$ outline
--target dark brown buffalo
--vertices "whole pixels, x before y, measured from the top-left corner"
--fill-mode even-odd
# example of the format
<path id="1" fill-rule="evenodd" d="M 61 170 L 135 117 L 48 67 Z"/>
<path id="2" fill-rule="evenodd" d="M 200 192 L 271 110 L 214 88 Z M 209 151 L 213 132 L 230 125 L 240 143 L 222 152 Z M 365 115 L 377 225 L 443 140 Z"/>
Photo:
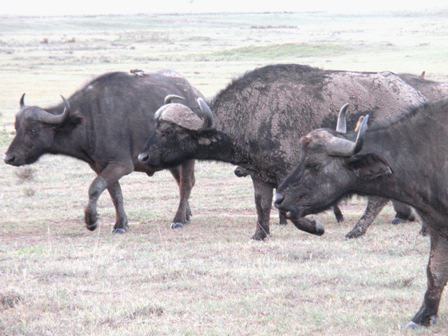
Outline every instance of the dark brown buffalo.
<path id="1" fill-rule="evenodd" d="M 171 118 L 160 118 L 156 131 L 149 139 L 141 156 L 142 161 L 155 168 L 172 167 L 190 159 L 223 161 L 238 165 L 250 171 L 255 191 L 255 201 L 258 218 L 254 239 L 264 239 L 269 233 L 269 222 L 273 191 L 298 161 L 300 152 L 296 145 L 301 136 L 317 127 L 332 125 L 336 120 L 340 106 L 349 101 L 357 112 L 349 121 L 349 126 L 353 126 L 359 116 L 371 112 L 374 119 L 379 121 L 406 111 L 409 107 L 423 103 L 425 99 L 421 94 L 393 73 L 375 73 L 323 70 L 302 65 L 287 64 L 268 66 L 251 71 L 233 82 L 226 88 L 217 94 L 211 103 L 211 112 L 203 113 L 204 125 L 187 128 L 181 124 L 182 119 L 198 117 L 194 112 L 185 110 L 177 115 L 179 119 Z M 205 103 L 202 110 L 209 110 Z"/>
<path id="2" fill-rule="evenodd" d="M 302 137 L 297 144 L 301 154 L 296 167 L 278 187 L 274 204 L 289 217 L 298 228 L 320 235 L 324 232 L 322 226 L 303 217 L 309 214 L 318 213 L 332 206 L 342 198 L 352 194 L 372 195 L 396 200 L 413 206 L 428 227 L 431 240 L 430 256 L 427 271 L 427 289 L 422 306 L 407 326 L 411 328 L 421 325 L 427 326 L 436 321 L 441 295 L 448 280 L 448 164 L 448 98 L 438 102 L 424 105 L 413 109 L 403 116 L 380 122 L 367 129 L 367 118 L 363 120 L 363 125 L 357 133 L 336 132 L 330 129 L 317 129 Z"/>
<path id="3" fill-rule="evenodd" d="M 73 157 L 88 163 L 97 174 L 88 191 L 89 200 L 85 212 L 85 222 L 89 230 L 94 230 L 97 226 L 97 201 L 103 191 L 107 189 L 113 201 L 116 211 L 116 221 L 113 232 L 122 233 L 128 229 L 128 221 L 123 205 L 123 197 L 118 179 L 134 171 L 144 172 L 151 176 L 156 170 L 136 160 L 138 153 L 143 147 L 148 135 L 154 132 L 155 125 L 153 114 L 162 105 L 168 93 L 184 97 L 182 103 L 194 109 L 196 105 L 196 99 L 203 96 L 182 77 L 172 72 L 164 72 L 134 75 L 120 72 L 104 74 L 95 79 L 76 92 L 66 102 L 47 108 L 26 105 L 23 96 L 20 102 L 20 110 L 16 117 L 15 124 L 16 134 L 5 155 L 4 161 L 8 164 L 18 166 L 35 163 L 43 154 L 59 154 Z M 173 221 L 173 227 L 181 226 L 189 221 L 191 214 L 188 202 L 189 195 L 194 184 L 194 161 L 185 161 L 178 167 L 172 167 L 171 172 L 180 187 L 180 203 Z M 168 100 L 177 98 L 170 96 Z"/>

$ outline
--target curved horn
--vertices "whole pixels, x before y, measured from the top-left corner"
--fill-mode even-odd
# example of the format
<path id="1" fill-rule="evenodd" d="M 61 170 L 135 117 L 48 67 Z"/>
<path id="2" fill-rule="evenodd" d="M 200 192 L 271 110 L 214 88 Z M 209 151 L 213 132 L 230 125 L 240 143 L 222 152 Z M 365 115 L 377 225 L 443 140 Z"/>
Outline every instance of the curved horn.
<path id="1" fill-rule="evenodd" d="M 23 93 L 20 99 L 20 107 L 22 110 L 25 106 L 24 97 L 25 99 L 25 93 Z"/>
<path id="2" fill-rule="evenodd" d="M 348 109 L 349 105 L 349 103 L 345 103 L 341 108 L 339 112 L 337 123 L 336 130 L 338 133 L 345 134 L 347 130 L 346 125 L 346 113 Z"/>
<path id="3" fill-rule="evenodd" d="M 329 155 L 338 156 L 351 156 L 353 153 L 356 145 L 355 142 L 345 139 L 339 138 L 335 136 L 334 136 L 327 142 L 326 147 L 327 151 Z"/>
<path id="4" fill-rule="evenodd" d="M 167 104 L 172 103 L 170 102 L 174 99 L 186 100 L 185 99 L 184 97 L 172 94 L 171 95 L 167 95 L 164 99 L 164 104 Z"/>
<path id="5" fill-rule="evenodd" d="M 181 127 L 191 130 L 197 131 L 203 128 L 204 120 L 201 118 L 192 110 L 188 106 L 178 103 L 172 103 L 161 106 L 155 113 L 153 117 L 157 120 L 162 120 L 170 122 L 176 124 Z"/>
<path id="6" fill-rule="evenodd" d="M 33 114 L 33 119 L 40 121 L 44 123 L 58 125 L 56 124 L 61 124 L 67 118 L 69 114 L 70 106 L 67 100 L 61 95 L 62 100 L 63 98 L 64 105 L 64 109 L 62 113 L 58 115 L 55 115 L 46 111 L 42 109 L 40 109 L 36 110 Z"/>
<path id="7" fill-rule="evenodd" d="M 214 118 L 213 113 L 207 103 L 200 97 L 196 99 L 199 106 L 204 118 L 205 118 L 204 128 L 211 128 L 213 125 Z"/>
<path id="8" fill-rule="evenodd" d="M 362 148 L 369 118 L 369 115 L 366 115 L 363 119 L 359 130 L 357 134 L 356 140 L 355 142 L 348 140 L 336 137 L 336 136 L 331 137 L 326 146 L 327 151 L 329 155 L 340 156 L 350 156 L 359 152 Z"/>
<path id="9" fill-rule="evenodd" d="M 63 113 L 70 111 L 70 105 L 68 101 L 63 97 L 65 96 L 60 95 L 64 103 L 64 109 Z"/>
<path id="10" fill-rule="evenodd" d="M 364 119 L 364 116 L 360 116 L 357 122 L 355 127 L 354 132 L 358 132 L 359 131 L 361 126 Z"/>
<path id="11" fill-rule="evenodd" d="M 369 118 L 369 114 L 367 114 L 362 121 L 360 128 L 357 134 L 356 142 L 355 143 L 355 147 L 353 153 L 354 154 L 358 153 L 362 148 L 364 142 L 365 134 L 367 130 L 368 126 L 367 125 Z"/>

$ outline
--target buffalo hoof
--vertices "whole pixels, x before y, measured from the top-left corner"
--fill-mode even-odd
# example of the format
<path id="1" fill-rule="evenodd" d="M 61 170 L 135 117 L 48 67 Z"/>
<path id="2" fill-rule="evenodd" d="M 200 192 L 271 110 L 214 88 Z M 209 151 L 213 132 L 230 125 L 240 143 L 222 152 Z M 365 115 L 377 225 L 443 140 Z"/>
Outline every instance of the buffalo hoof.
<path id="1" fill-rule="evenodd" d="M 97 228 L 97 221 L 98 217 L 96 212 L 93 212 L 86 209 L 85 212 L 85 220 L 86 226 L 88 230 L 93 231 Z"/>
<path id="2" fill-rule="evenodd" d="M 121 227 L 119 228 L 114 228 L 112 232 L 114 234 L 123 234 L 127 232 L 127 229 L 125 228 L 121 228 Z"/>
<path id="3" fill-rule="evenodd" d="M 412 321 L 409 322 L 409 324 L 408 322 L 404 328 L 405 329 L 412 330 L 416 330 L 421 328 L 424 327 Z"/>
<path id="4" fill-rule="evenodd" d="M 363 230 L 358 228 L 354 228 L 348 233 L 344 236 L 348 239 L 358 238 L 364 235 L 366 231 Z"/>
<path id="5" fill-rule="evenodd" d="M 173 222 L 171 225 L 171 229 L 180 229 L 184 227 L 184 224 L 180 222 Z"/>
<path id="6" fill-rule="evenodd" d="M 396 215 L 396 217 L 390 222 L 395 225 L 404 223 L 408 222 L 412 222 L 415 221 L 415 216 L 412 214 L 408 215 L 410 216 Z"/>
<path id="7" fill-rule="evenodd" d="M 92 224 L 87 224 L 86 227 L 89 231 L 93 231 L 97 229 L 97 224 L 96 222 Z"/>
<path id="8" fill-rule="evenodd" d="M 402 219 L 398 217 L 396 217 L 390 222 L 395 225 L 396 225 L 400 224 L 405 223 L 408 221 L 403 219 Z"/>
<path id="9" fill-rule="evenodd" d="M 433 326 L 437 324 L 437 316 L 433 315 L 426 321 L 422 321 L 422 324 L 416 323 L 418 322 L 410 321 L 405 327 L 405 329 L 415 330 L 420 329 L 426 327 Z"/>
<path id="10" fill-rule="evenodd" d="M 267 236 L 267 234 L 263 231 L 260 230 L 260 231 L 257 230 L 251 238 L 252 239 L 258 241 L 263 241 Z"/>
<path id="11" fill-rule="evenodd" d="M 336 219 L 338 223 L 343 223 L 344 221 L 344 216 L 340 215 L 342 216 L 336 216 Z"/>
<path id="12" fill-rule="evenodd" d="M 285 220 L 280 220 L 278 224 L 278 225 L 285 226 L 287 225 L 287 221 Z"/>

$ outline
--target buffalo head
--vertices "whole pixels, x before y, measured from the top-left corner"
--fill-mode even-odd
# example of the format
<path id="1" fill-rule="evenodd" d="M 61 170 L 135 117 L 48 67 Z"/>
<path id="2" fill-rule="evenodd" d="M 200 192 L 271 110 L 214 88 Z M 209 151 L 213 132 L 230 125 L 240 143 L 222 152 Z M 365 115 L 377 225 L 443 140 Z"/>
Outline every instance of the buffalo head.
<path id="1" fill-rule="evenodd" d="M 148 140 L 143 150 L 138 156 L 139 161 L 156 168 L 165 168 L 175 166 L 189 159 L 193 158 L 199 146 L 203 145 L 211 140 L 206 139 L 209 132 L 213 132 L 213 125 L 214 117 L 212 112 L 207 104 L 202 98 L 198 98 L 197 101 L 200 113 L 197 113 L 187 106 L 179 103 L 172 103 L 168 97 L 181 98 L 177 96 L 170 95 L 165 98 L 165 104 L 158 109 L 154 115 L 156 122 L 156 130 Z"/>
<path id="2" fill-rule="evenodd" d="M 343 107 L 339 116 L 336 131 L 325 129 L 317 129 L 300 138 L 301 156 L 298 166 L 280 183 L 275 196 L 275 206 L 286 213 L 288 218 L 292 220 L 299 228 L 304 229 L 299 226 L 302 217 L 310 214 L 322 212 L 332 206 L 343 197 L 355 191 L 356 184 L 363 180 L 372 180 L 381 176 L 390 175 L 392 171 L 387 162 L 375 153 L 360 154 L 363 145 L 368 123 L 368 115 L 363 118 L 356 132 L 346 134 L 345 119 L 345 108 Z M 305 231 L 312 232 L 315 228 L 305 228 Z"/>
<path id="3" fill-rule="evenodd" d="M 64 108 L 61 114 L 52 114 L 39 107 L 25 105 L 24 98 L 25 94 L 23 94 L 20 100 L 20 111 L 16 114 L 15 123 L 16 134 L 4 157 L 5 163 L 16 166 L 20 166 L 26 164 L 30 164 L 38 160 L 40 156 L 49 150 L 53 144 L 56 129 L 65 124 L 69 116 L 70 110 L 69 103 L 62 97 L 64 104 Z"/>

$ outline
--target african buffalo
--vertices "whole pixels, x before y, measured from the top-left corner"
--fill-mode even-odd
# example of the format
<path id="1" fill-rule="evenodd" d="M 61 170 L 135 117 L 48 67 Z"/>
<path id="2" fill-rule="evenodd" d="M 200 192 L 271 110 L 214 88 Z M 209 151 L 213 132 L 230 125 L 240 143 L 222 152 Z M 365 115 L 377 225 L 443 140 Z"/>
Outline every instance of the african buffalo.
<path id="1" fill-rule="evenodd" d="M 410 107 L 425 102 L 424 96 L 392 73 L 353 72 L 324 70 L 296 64 L 282 64 L 263 67 L 250 72 L 233 82 L 215 96 L 210 109 L 205 102 L 201 101 L 202 111 L 200 115 L 188 109 L 178 109 L 173 104 L 173 112 L 168 105 L 160 115 L 155 131 L 149 139 L 140 157 L 141 161 L 154 168 L 172 167 L 191 159 L 224 161 L 240 166 L 252 172 L 251 176 L 255 191 L 255 200 L 258 218 L 254 239 L 264 239 L 269 232 L 269 221 L 273 190 L 295 165 L 300 157 L 300 151 L 295 145 L 301 137 L 314 128 L 333 124 L 336 120 L 339 108 L 347 99 L 358 111 L 350 121 L 350 126 L 355 123 L 358 116 L 370 112 L 374 118 L 379 121 L 401 113 Z M 194 125 L 186 125 L 185 120 L 195 120 Z"/>
<path id="2" fill-rule="evenodd" d="M 134 75 L 121 72 L 107 73 L 93 80 L 72 95 L 69 99 L 58 105 L 45 109 L 35 106 L 26 106 L 23 95 L 20 101 L 20 110 L 16 116 L 15 123 L 16 134 L 5 155 L 4 160 L 7 164 L 18 166 L 34 163 L 44 154 L 60 154 L 76 158 L 85 162 L 96 172 L 97 176 L 90 185 L 88 194 L 89 201 L 85 211 L 85 222 L 89 230 L 94 230 L 97 226 L 97 214 L 96 207 L 97 201 L 103 191 L 108 190 L 116 210 L 116 221 L 113 232 L 124 233 L 128 228 L 128 221 L 123 205 L 123 198 L 119 182 L 120 178 L 134 171 L 144 172 L 151 176 L 156 170 L 143 164 L 137 160 L 138 153 L 143 147 L 148 135 L 154 132 L 155 125 L 153 114 L 162 105 L 167 94 L 173 94 L 178 96 L 169 96 L 165 104 L 182 96 L 182 103 L 194 109 L 196 105 L 196 99 L 202 96 L 187 80 L 171 71 Z M 183 226 L 190 218 L 191 214 L 188 202 L 189 195 L 194 184 L 194 161 L 185 161 L 178 167 L 172 167 L 171 172 L 179 185 L 180 195 L 180 203 L 171 227 Z"/>
<path id="3" fill-rule="evenodd" d="M 427 326 L 436 321 L 441 295 L 448 279 L 448 129 L 448 98 L 434 103 L 426 104 L 410 110 L 407 114 L 379 122 L 368 128 L 368 116 L 364 120 L 362 126 L 357 133 L 348 133 L 326 129 L 314 130 L 301 138 L 297 144 L 301 154 L 296 167 L 278 187 L 274 204 L 289 217 L 298 228 L 317 234 L 323 234 L 323 227 L 303 217 L 309 214 L 318 213 L 330 207 L 343 197 L 352 194 L 372 195 L 396 200 L 413 206 L 428 227 L 431 240 L 430 256 L 427 271 L 427 289 L 422 306 L 407 326 L 414 329 L 418 324 Z M 343 125 L 346 119 L 342 115 L 340 121 Z"/>
<path id="4" fill-rule="evenodd" d="M 440 82 L 424 79 L 424 72 L 419 76 L 406 73 L 397 74 L 402 80 L 422 93 L 428 101 L 435 101 L 448 96 L 448 82 Z M 368 204 L 365 212 L 352 229 L 351 231 L 346 234 L 346 238 L 357 238 L 365 234 L 367 230 L 380 212 L 388 202 L 388 200 L 383 198 L 370 196 L 368 200 Z M 393 200 L 393 206 L 396 212 L 396 216 L 392 221 L 393 224 L 398 224 L 404 221 L 414 221 L 415 217 L 412 212 L 411 208 L 407 205 Z M 235 175 L 239 177 L 244 177 L 249 175 L 252 173 L 243 167 L 239 166 L 235 168 Z M 334 205 L 333 210 L 338 221 L 339 222 L 343 221 L 343 216 L 341 211 L 337 205 Z M 279 223 L 282 225 L 286 225 L 286 217 L 279 211 Z M 425 226 L 422 222 L 422 228 L 421 233 L 425 234 L 426 232 Z"/>

